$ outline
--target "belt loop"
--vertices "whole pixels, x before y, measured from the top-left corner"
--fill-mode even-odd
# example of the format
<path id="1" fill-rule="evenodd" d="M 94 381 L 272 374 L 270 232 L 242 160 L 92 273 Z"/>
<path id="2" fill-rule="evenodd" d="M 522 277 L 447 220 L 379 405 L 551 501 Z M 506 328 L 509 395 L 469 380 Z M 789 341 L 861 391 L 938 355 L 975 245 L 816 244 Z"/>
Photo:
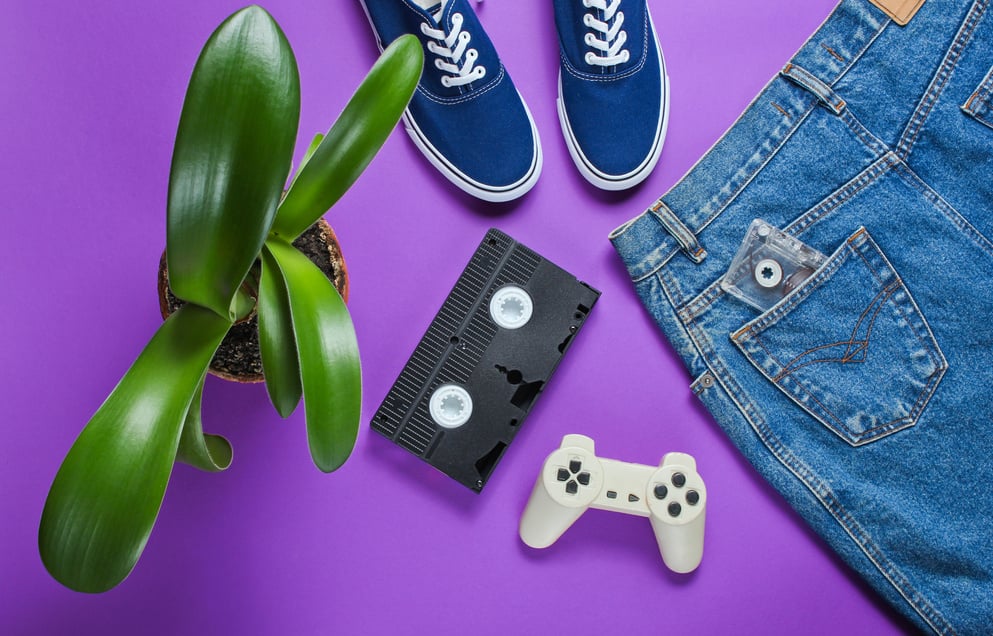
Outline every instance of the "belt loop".
<path id="1" fill-rule="evenodd" d="M 699 264 L 706 258 L 707 252 L 697 239 L 696 235 L 668 208 L 660 198 L 649 210 L 660 222 L 667 232 L 677 241 L 684 252 L 694 263 Z"/>
<path id="2" fill-rule="evenodd" d="M 815 95 L 819 101 L 832 111 L 836 115 L 840 115 L 847 103 L 827 84 L 808 71 L 790 62 L 779 72 L 782 76 Z"/>

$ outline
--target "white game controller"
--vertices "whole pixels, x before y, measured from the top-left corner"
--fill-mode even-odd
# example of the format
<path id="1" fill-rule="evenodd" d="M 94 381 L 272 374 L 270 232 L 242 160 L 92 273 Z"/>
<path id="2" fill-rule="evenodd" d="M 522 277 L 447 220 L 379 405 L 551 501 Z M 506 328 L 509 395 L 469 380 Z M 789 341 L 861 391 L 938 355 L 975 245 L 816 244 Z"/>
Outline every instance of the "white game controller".
<path id="1" fill-rule="evenodd" d="M 702 560 L 707 495 L 704 482 L 697 472 L 695 458 L 685 453 L 667 453 L 657 467 L 597 458 L 594 452 L 594 441 L 587 436 L 572 434 L 564 437 L 559 448 L 550 454 L 544 463 L 520 522 L 520 538 L 532 548 L 544 548 L 553 544 L 589 507 L 649 517 L 664 561 L 668 568 L 680 574 L 695 570 Z"/>

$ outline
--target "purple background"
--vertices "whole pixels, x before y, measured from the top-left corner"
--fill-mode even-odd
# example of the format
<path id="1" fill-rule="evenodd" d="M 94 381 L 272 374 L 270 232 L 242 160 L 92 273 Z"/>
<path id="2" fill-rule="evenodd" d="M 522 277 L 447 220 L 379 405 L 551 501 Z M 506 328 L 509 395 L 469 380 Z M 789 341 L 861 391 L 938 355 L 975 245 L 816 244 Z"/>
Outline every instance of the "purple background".
<path id="1" fill-rule="evenodd" d="M 467 198 L 435 173 L 402 132 L 395 132 L 371 167 L 328 217 L 340 236 L 352 278 L 351 308 L 364 360 L 364 420 L 355 452 L 342 471 L 323 476 L 308 459 L 302 413 L 281 422 L 262 388 L 209 379 L 203 404 L 206 429 L 228 436 L 236 451 L 232 468 L 215 476 L 177 465 L 149 546 L 131 576 L 112 592 L 94 597 L 67 591 L 47 575 L 37 554 L 37 527 L 48 486 L 71 443 L 160 323 L 155 294 L 156 266 L 164 245 L 165 197 L 173 139 L 189 74 L 204 40 L 239 3 L 219 0 L 150 3 L 98 0 L 76 3 L 14 1 L 0 21 L 0 187 L 6 211 L 0 246 L 4 415 L 0 446 L 0 634 L 192 633 L 313 634 L 447 633 L 504 634 L 680 633 L 893 634 L 910 628 L 825 546 L 741 457 L 689 391 L 686 372 L 641 307 L 605 235 L 641 211 L 691 167 L 829 13 L 835 0 L 650 1 L 668 63 L 673 93 L 669 133 L 660 165 L 641 188 L 621 195 L 597 192 L 577 175 L 561 137 L 555 112 L 557 47 L 550 2 L 494 0 L 475 6 L 536 119 L 544 145 L 544 173 L 534 190 L 516 205 L 492 206 Z M 603 291 L 601 302 L 482 495 L 476 495 L 367 430 L 370 418 L 482 236 L 490 225 L 500 228 Z M 601 456 L 653 465 L 671 449 L 695 454 L 710 494 L 704 562 L 693 576 L 674 576 L 663 567 L 647 519 L 590 511 L 553 548 L 531 551 L 516 536 L 519 517 L 543 458 L 571 431 L 594 436 Z M 297 159 L 314 132 L 326 130 L 376 56 L 374 40 L 357 1 L 270 0 L 266 6 L 289 36 L 302 72 L 302 114 Z"/>

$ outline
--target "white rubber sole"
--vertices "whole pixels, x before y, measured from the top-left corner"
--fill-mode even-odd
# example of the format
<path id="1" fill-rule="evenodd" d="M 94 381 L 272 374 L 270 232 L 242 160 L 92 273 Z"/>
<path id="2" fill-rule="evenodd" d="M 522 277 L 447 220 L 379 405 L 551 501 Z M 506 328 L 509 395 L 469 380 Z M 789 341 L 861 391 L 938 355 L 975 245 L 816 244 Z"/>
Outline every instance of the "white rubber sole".
<path id="1" fill-rule="evenodd" d="M 670 94 L 669 79 L 665 69 L 665 62 L 654 25 L 650 20 L 657 51 L 663 87 L 663 98 L 652 146 L 650 151 L 643 161 L 632 171 L 619 175 L 608 174 L 596 168 L 580 148 L 566 113 L 562 93 L 561 69 L 559 73 L 558 87 L 557 110 L 561 129 L 568 149 L 574 163 L 584 178 L 593 185 L 603 190 L 618 191 L 632 188 L 646 179 L 658 163 L 668 128 Z"/>
<path id="2" fill-rule="evenodd" d="M 504 186 L 496 186 L 485 184 L 473 179 L 458 169 L 436 149 L 422 132 L 409 112 L 409 108 L 405 110 L 402 117 L 405 130 L 416 146 L 434 167 L 451 182 L 465 192 L 484 201 L 500 203 L 515 200 L 531 190 L 537 181 L 542 169 L 543 161 L 538 131 L 529 109 L 518 92 L 530 125 L 533 139 L 533 160 L 528 170 L 520 180 Z M 384 48 L 364 0 L 359 0 L 376 40 L 378 47 L 381 53 Z"/>
<path id="3" fill-rule="evenodd" d="M 538 131 L 529 109 L 522 98 L 521 102 L 529 121 L 533 139 L 533 156 L 531 164 L 525 174 L 518 180 L 510 184 L 498 186 L 483 183 L 470 177 L 461 171 L 433 146 L 417 125 L 409 110 L 405 110 L 403 117 L 405 129 L 415 145 L 435 168 L 451 182 L 465 192 L 484 201 L 500 203 L 515 200 L 531 190 L 539 178 L 543 164 L 543 160 Z"/>

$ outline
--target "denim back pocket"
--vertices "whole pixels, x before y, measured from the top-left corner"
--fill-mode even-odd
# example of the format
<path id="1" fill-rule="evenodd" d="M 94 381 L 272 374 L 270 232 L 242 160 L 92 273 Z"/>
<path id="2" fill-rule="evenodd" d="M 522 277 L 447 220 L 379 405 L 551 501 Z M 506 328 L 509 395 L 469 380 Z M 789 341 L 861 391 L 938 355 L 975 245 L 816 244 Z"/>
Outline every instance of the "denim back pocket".
<path id="1" fill-rule="evenodd" d="M 733 334 L 731 339 L 766 377 L 816 419 L 853 446 L 864 444 L 916 424 L 948 365 L 918 307 L 898 274 L 865 229 L 861 228 L 795 291 L 780 303 Z"/>
<path id="2" fill-rule="evenodd" d="M 987 73 L 983 80 L 965 103 L 961 107 L 963 111 L 988 127 L 993 128 L 993 67 Z"/>

